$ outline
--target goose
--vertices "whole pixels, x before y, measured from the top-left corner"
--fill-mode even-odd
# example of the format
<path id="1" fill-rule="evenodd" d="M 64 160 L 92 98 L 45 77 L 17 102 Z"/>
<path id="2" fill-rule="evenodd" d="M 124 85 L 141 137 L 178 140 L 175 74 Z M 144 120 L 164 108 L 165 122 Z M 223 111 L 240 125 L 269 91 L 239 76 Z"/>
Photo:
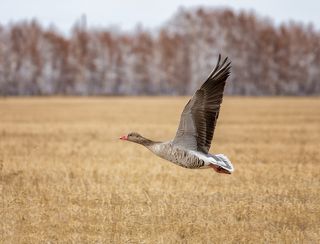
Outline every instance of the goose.
<path id="1" fill-rule="evenodd" d="M 166 142 L 159 142 L 153 141 L 142 136 L 138 133 L 134 132 L 128 134 L 120 137 L 120 139 L 140 144 L 144 146 L 156 155 L 177 165 L 191 169 L 200 169 L 211 168 L 218 173 L 230 174 L 234 171 L 234 167 L 228 157 L 222 154 L 213 155 L 208 152 L 210 148 L 222 101 L 224 89 L 226 81 L 230 74 L 231 63 L 227 56 L 221 63 L 221 55 L 219 54 L 216 66 L 205 81 L 188 102 L 185 106 L 181 114 L 179 126 L 174 139 Z"/>

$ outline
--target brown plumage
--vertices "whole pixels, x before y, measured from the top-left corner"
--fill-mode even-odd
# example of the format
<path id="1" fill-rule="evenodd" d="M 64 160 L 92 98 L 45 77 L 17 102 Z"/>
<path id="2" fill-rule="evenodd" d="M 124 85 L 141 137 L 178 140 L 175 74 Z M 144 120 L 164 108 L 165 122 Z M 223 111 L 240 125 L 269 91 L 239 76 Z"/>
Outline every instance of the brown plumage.
<path id="1" fill-rule="evenodd" d="M 210 167 L 220 173 L 226 173 L 230 174 L 233 170 L 233 166 L 227 157 L 221 154 L 215 155 L 208 154 L 211 144 L 223 97 L 223 93 L 226 81 L 230 73 L 231 64 L 226 57 L 222 63 L 220 54 L 216 66 L 207 79 L 188 102 L 185 107 L 181 115 L 179 126 L 174 139 L 167 142 L 157 142 L 147 139 L 136 133 L 131 133 L 126 136 L 121 137 L 120 139 L 132 141 L 145 146 L 154 153 L 159 156 L 180 166 L 188 168 L 206 168 Z"/>

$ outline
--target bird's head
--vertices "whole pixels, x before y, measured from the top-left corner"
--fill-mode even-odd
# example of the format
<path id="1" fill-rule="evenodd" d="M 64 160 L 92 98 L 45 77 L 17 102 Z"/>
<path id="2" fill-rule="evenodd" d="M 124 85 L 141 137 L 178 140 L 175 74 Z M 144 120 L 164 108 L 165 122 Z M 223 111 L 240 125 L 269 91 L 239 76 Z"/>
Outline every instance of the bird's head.
<path id="1" fill-rule="evenodd" d="M 140 144 L 144 144 L 144 143 L 146 140 L 147 139 L 143 137 L 139 134 L 135 132 L 132 132 L 127 135 L 121 136 L 120 138 L 121 140 L 125 140 L 133 142 Z"/>

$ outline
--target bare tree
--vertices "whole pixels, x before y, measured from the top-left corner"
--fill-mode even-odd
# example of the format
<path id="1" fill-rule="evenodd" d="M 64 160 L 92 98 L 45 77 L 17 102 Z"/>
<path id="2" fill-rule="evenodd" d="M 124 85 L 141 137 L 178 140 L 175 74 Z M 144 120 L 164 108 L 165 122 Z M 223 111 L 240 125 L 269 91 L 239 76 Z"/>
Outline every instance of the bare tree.
<path id="1" fill-rule="evenodd" d="M 87 28 L 85 15 L 75 24 L 69 36 L 64 36 L 54 28 L 44 29 L 37 21 L 21 22 L 0 27 L 0 95 L 52 95 L 56 94 L 77 95 L 90 95 L 185 94 L 191 94 L 205 78 L 215 64 L 218 53 L 229 56 L 232 61 L 232 75 L 226 89 L 228 94 L 253 95 L 320 95 L 320 32 L 311 25 L 288 22 L 276 27 L 270 19 L 258 17 L 250 12 L 237 12 L 227 9 L 197 8 L 186 9 L 180 8 L 170 20 L 157 31 L 148 31 L 138 26 L 133 32 L 122 32 L 113 28 L 103 30 Z"/>

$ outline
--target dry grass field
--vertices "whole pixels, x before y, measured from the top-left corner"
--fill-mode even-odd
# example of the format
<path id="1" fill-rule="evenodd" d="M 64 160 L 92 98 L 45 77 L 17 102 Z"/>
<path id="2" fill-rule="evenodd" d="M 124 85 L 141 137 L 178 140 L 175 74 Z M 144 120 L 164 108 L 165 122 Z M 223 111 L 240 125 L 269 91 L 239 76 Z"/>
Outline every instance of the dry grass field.
<path id="1" fill-rule="evenodd" d="M 320 98 L 241 98 L 225 97 L 211 152 L 227 154 L 236 167 L 233 175 L 218 174 L 211 170 L 192 170 L 181 168 L 154 156 L 142 146 L 118 140 L 119 136 L 134 130 L 151 139 L 166 140 L 174 136 L 182 109 L 188 98 L 144 98 L 0 98 L 0 136 L 1 204 L 0 243 L 320 243 Z"/>

